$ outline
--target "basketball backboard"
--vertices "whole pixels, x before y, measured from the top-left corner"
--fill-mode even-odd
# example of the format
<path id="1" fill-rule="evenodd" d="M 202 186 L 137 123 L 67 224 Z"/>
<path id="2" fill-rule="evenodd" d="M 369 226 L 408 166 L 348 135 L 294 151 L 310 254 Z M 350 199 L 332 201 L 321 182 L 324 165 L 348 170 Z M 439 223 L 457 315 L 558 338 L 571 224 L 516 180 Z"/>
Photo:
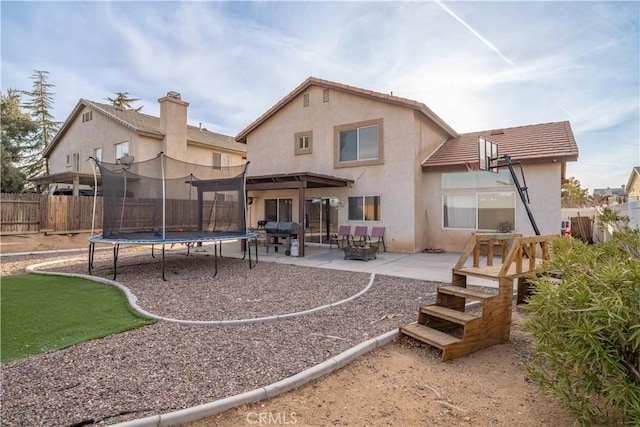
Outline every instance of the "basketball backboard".
<path id="1" fill-rule="evenodd" d="M 498 145 L 492 141 L 488 139 L 483 137 L 479 137 L 478 144 L 478 154 L 479 170 L 484 171 L 488 171 L 498 173 Z"/>

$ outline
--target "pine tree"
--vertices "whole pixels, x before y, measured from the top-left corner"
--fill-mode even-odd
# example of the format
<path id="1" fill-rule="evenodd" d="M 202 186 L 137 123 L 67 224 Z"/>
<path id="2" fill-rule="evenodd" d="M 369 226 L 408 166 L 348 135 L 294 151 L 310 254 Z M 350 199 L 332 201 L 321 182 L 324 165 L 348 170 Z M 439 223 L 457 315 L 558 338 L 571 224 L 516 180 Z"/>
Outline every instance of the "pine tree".
<path id="1" fill-rule="evenodd" d="M 0 188 L 2 192 L 19 192 L 23 191 L 26 180 L 25 174 L 20 170 L 21 162 L 21 155 L 22 147 L 29 146 L 33 144 L 32 140 L 37 128 L 29 113 L 22 110 L 20 94 L 17 90 L 9 89 L 6 96 L 0 92 L 1 128 L 0 152 L 1 168 L 1 181 Z"/>
<path id="2" fill-rule="evenodd" d="M 49 175 L 49 168 L 47 159 L 43 157 L 43 153 L 49 145 L 57 132 L 60 124 L 55 121 L 51 111 L 54 101 L 51 89 L 56 86 L 48 82 L 48 71 L 43 71 L 35 70 L 32 76 L 33 83 L 33 87 L 31 91 L 22 92 L 29 97 L 29 101 L 25 103 L 24 107 L 29 110 L 33 119 L 37 125 L 37 131 L 31 145 L 23 147 L 23 155 L 24 171 L 27 176 L 32 176 L 44 173 L 45 175 Z"/>
<path id="3" fill-rule="evenodd" d="M 116 97 L 114 98 L 107 97 L 106 100 L 110 102 L 112 106 L 124 110 L 130 110 L 138 112 L 144 107 L 133 108 L 132 105 L 135 102 L 141 100 L 136 98 L 130 98 L 128 92 L 116 92 Z"/>

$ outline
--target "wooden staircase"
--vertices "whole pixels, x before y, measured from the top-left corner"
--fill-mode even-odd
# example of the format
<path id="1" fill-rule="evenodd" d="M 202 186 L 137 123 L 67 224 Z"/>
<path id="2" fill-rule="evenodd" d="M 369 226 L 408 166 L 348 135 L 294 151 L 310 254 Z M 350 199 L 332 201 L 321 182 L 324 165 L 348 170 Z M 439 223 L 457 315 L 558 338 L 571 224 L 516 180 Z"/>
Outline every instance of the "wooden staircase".
<path id="1" fill-rule="evenodd" d="M 514 280 L 518 280 L 518 303 L 528 287 L 527 278 L 540 262 L 549 258 L 550 243 L 558 236 L 552 235 L 525 237 L 519 234 L 475 234 L 470 240 L 453 270 L 451 284 L 440 286 L 437 291 L 436 303 L 420 307 L 417 322 L 401 327 L 399 332 L 442 350 L 442 361 L 471 353 L 490 346 L 508 341 L 510 332 Z M 467 277 L 476 277 L 497 281 L 498 289 L 492 293 L 475 291 L 467 288 Z M 467 300 L 479 301 L 482 308 L 465 311 Z M 485 264 L 481 265 L 481 250 L 486 251 Z M 494 258 L 498 254 L 501 262 L 494 265 Z M 473 260 L 467 266 L 470 256 Z"/>

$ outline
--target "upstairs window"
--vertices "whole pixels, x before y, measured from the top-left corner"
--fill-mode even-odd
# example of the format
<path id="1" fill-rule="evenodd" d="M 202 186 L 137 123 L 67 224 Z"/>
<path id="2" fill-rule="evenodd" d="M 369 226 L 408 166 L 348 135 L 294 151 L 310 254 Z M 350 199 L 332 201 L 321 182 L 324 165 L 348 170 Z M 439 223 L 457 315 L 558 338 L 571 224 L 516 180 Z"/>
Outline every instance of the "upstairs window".
<path id="1" fill-rule="evenodd" d="M 303 97 L 303 107 L 309 107 L 310 103 L 309 94 L 304 94 Z"/>
<path id="2" fill-rule="evenodd" d="M 213 154 L 213 168 L 219 170 L 227 169 L 230 165 L 230 157 L 228 154 L 214 153 Z"/>
<path id="3" fill-rule="evenodd" d="M 102 160 L 102 149 L 101 147 L 99 148 L 95 148 L 93 153 L 93 157 L 96 161 L 101 162 Z M 98 169 L 97 165 L 96 164 L 96 169 Z"/>
<path id="4" fill-rule="evenodd" d="M 80 154 L 78 153 L 73 153 L 72 158 L 72 171 L 77 172 L 80 170 Z"/>
<path id="5" fill-rule="evenodd" d="M 84 123 L 92 120 L 92 111 L 89 111 L 82 114 L 82 122 Z"/>
<path id="6" fill-rule="evenodd" d="M 382 119 L 372 121 L 364 122 L 348 125 L 337 126 L 335 129 L 335 141 L 336 139 L 334 167 L 342 167 L 383 164 L 382 136 Z"/>
<path id="7" fill-rule="evenodd" d="M 323 92 L 323 101 L 324 103 L 329 102 L 330 99 L 329 92 L 330 94 L 329 89 L 324 89 Z"/>
<path id="8" fill-rule="evenodd" d="M 125 141 L 114 145 L 116 146 L 115 147 L 115 154 L 114 156 L 115 164 L 121 164 L 121 159 L 124 157 L 129 155 L 129 141 Z"/>
<path id="9" fill-rule="evenodd" d="M 294 134 L 295 147 L 294 151 L 296 155 L 308 154 L 312 154 L 312 134 L 311 130 L 306 132 L 302 132 Z"/>

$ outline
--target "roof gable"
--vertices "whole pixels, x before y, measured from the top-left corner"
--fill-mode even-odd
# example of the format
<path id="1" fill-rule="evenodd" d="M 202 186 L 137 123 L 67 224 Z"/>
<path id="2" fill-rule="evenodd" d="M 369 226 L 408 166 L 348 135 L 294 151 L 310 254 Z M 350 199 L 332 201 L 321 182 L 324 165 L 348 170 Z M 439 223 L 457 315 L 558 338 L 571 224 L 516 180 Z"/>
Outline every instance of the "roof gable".
<path id="1" fill-rule="evenodd" d="M 456 138 L 448 140 L 421 163 L 424 168 L 448 168 L 465 164 L 465 162 L 478 162 L 478 138 L 482 136 L 498 144 L 500 156 L 507 154 L 514 160 L 525 160 L 531 163 L 539 163 L 577 161 L 578 155 L 578 149 L 569 121 L 557 122 L 483 131 L 461 134 Z"/>
<path id="2" fill-rule="evenodd" d="M 631 189 L 633 188 L 634 184 L 635 181 L 640 180 L 640 166 L 634 166 L 632 170 L 625 188 L 627 192 Z"/>
<path id="3" fill-rule="evenodd" d="M 423 103 L 404 98 L 378 92 L 363 89 L 313 77 L 309 77 L 302 83 L 239 133 L 235 138 L 236 141 L 245 143 L 248 135 L 302 93 L 312 86 L 316 86 L 346 93 L 414 110 L 422 114 L 431 120 L 452 137 L 458 136 L 457 132 L 446 123 Z"/>
<path id="4" fill-rule="evenodd" d="M 165 136 L 160 130 L 160 118 L 158 117 L 138 112 L 134 110 L 126 110 L 107 104 L 100 103 L 83 99 L 80 99 L 67 119 L 63 124 L 51 143 L 44 152 L 45 158 L 51 152 L 63 137 L 66 132 L 82 111 L 83 107 L 87 107 L 103 115 L 119 125 L 139 134 L 161 139 Z M 187 125 L 187 135 L 188 143 L 194 143 L 202 145 L 213 146 L 233 151 L 242 152 L 246 152 L 246 147 L 242 144 L 236 142 L 231 136 L 215 133 L 203 128 Z"/>

